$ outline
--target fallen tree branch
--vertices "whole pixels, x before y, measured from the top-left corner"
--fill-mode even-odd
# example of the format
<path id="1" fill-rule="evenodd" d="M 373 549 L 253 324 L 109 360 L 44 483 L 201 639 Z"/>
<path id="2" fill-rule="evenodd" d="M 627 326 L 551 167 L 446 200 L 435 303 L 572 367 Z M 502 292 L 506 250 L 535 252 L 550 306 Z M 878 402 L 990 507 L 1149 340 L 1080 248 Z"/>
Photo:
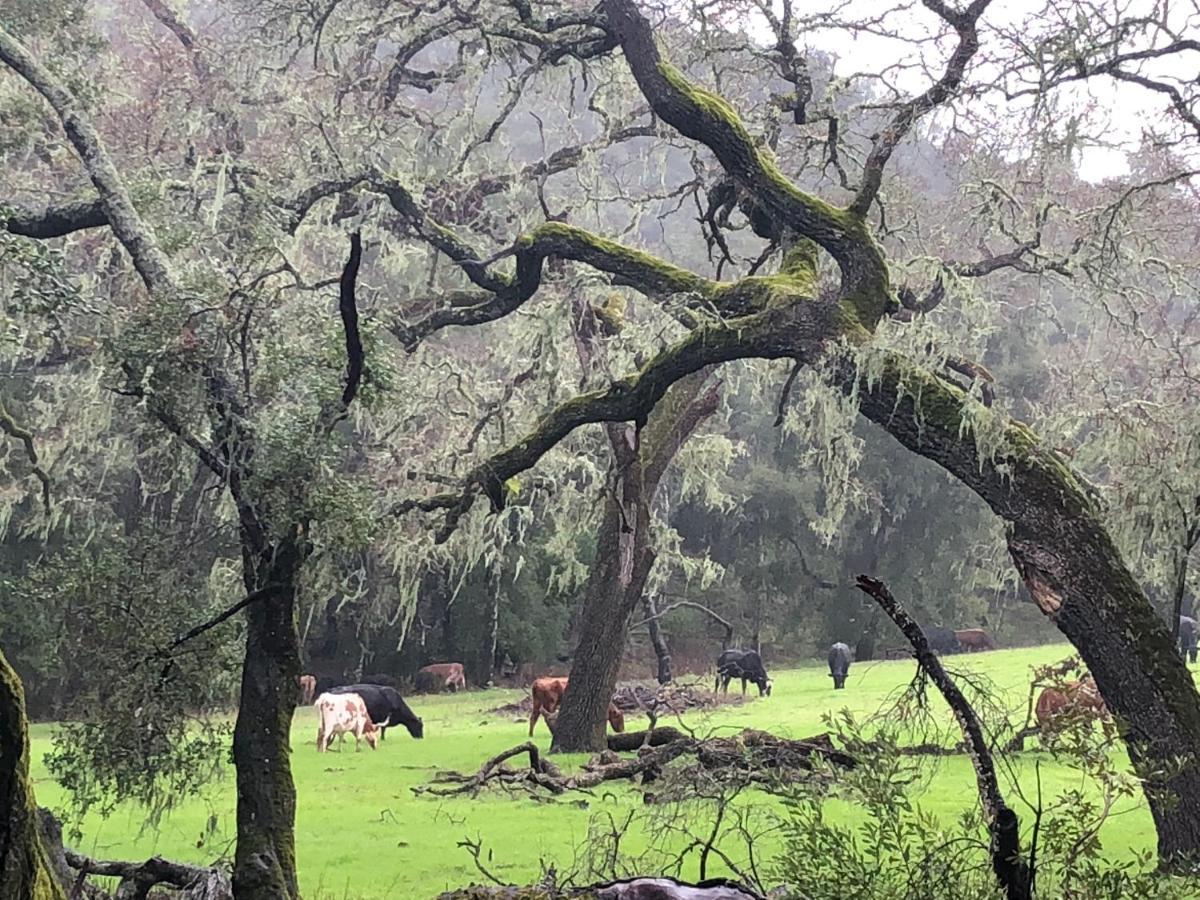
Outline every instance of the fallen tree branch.
<path id="1" fill-rule="evenodd" d="M 452 772 L 440 773 L 431 784 L 412 788 L 414 794 L 444 796 L 468 793 L 474 796 L 488 783 L 497 782 L 507 787 L 542 788 L 556 795 L 575 790 L 588 790 L 608 781 L 632 779 L 641 774 L 646 781 L 659 778 L 664 766 L 681 757 L 692 756 L 703 769 L 749 772 L 751 781 L 768 781 L 812 768 L 812 758 L 818 757 L 847 769 L 858 764 L 854 757 L 835 748 L 827 734 L 796 741 L 749 729 L 732 738 L 712 738 L 701 740 L 685 736 L 672 727 L 613 736 L 609 738 L 610 747 L 637 749 L 636 758 L 623 758 L 608 750 L 592 758 L 580 772 L 567 776 L 539 756 L 536 746 L 531 741 L 512 748 L 486 761 L 474 775 Z M 518 771 L 501 765 L 506 759 L 529 753 L 530 763 L 528 769 Z"/>
<path id="2" fill-rule="evenodd" d="M 855 585 L 873 599 L 893 621 L 913 646 L 918 663 L 945 698 L 961 728 L 976 775 L 980 799 L 992 839 L 991 852 L 994 871 L 1009 900 L 1029 900 L 1032 896 L 1033 872 L 1020 856 L 1018 817 L 1006 804 L 1000 791 L 994 764 L 987 746 L 980 721 L 971 706 L 942 666 L 919 625 L 895 599 L 883 582 L 865 575 L 858 575 Z"/>
<path id="3" fill-rule="evenodd" d="M 195 900 L 232 900 L 233 895 L 228 875 L 219 869 L 199 867 L 170 861 L 156 855 L 142 863 L 94 860 L 67 848 L 65 854 L 68 865 L 83 875 L 92 875 L 121 878 L 112 900 L 145 900 L 152 888 L 165 883 L 185 893 L 180 896 Z"/>

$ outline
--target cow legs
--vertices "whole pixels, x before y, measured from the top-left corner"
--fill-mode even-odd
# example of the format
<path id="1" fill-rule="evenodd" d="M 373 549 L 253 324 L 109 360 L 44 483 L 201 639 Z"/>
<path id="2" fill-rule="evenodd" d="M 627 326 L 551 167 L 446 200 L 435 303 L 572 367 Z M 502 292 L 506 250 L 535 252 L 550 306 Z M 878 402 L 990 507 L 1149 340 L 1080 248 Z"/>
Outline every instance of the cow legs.
<path id="1" fill-rule="evenodd" d="M 317 750 L 319 753 L 325 751 L 326 747 L 325 736 L 323 728 L 319 726 L 317 736 Z"/>
<path id="2" fill-rule="evenodd" d="M 536 723 L 541 712 L 541 708 L 538 702 L 535 699 L 529 722 L 529 737 L 533 736 Z"/>

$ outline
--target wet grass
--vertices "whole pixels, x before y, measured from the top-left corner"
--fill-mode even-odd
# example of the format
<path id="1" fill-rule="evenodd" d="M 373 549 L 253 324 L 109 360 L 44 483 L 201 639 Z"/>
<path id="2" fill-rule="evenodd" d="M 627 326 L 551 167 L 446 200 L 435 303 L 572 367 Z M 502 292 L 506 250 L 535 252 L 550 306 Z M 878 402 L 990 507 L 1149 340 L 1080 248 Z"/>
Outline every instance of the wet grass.
<path id="1" fill-rule="evenodd" d="M 536 803 L 526 795 L 489 794 L 476 799 L 417 797 L 410 791 L 442 768 L 473 772 L 483 760 L 526 739 L 526 724 L 487 711 L 521 697 L 520 691 L 493 690 L 413 699 L 412 706 L 425 720 L 426 740 L 413 741 L 402 728 L 390 732 L 380 751 L 354 752 L 351 740 L 342 752 L 315 753 L 315 718 L 311 710 L 299 710 L 293 729 L 293 768 L 298 792 L 297 853 L 304 896 L 340 898 L 432 897 L 443 890 L 483 879 L 467 851 L 455 845 L 465 839 L 482 842 L 486 866 L 505 881 L 523 882 L 538 878 L 545 862 L 566 871 L 587 843 L 590 819 L 610 814 L 618 819 L 643 805 L 640 792 L 622 783 L 548 803 Z M 878 712 L 913 676 L 911 660 L 854 664 L 846 690 L 835 692 L 823 664 L 776 672 L 773 697 L 686 716 L 687 724 L 699 732 L 732 733 L 749 726 L 798 739 L 824 730 L 823 715 L 845 709 L 862 718 Z M 99 857 L 133 859 L 155 854 L 202 863 L 232 852 L 234 793 L 231 771 L 203 797 L 186 799 L 155 829 L 146 828 L 141 811 L 126 805 L 106 821 L 93 817 L 84 822 L 82 851 Z M 1031 666 L 1066 657 L 1071 648 L 1061 645 L 954 657 L 953 666 L 986 675 L 994 684 L 994 699 L 1024 712 Z M 952 817 L 977 803 L 973 773 L 964 755 L 934 760 L 919 802 L 937 816 Z M 1043 797 L 1086 786 L 1080 774 L 1034 748 L 1003 767 L 1009 792 L 1015 783 L 1033 797 L 1039 776 Z M 1154 848 L 1152 819 L 1140 797 L 1120 804 L 1100 835 L 1107 858 L 1118 859 Z M 52 725 L 33 728 L 34 771 L 39 801 L 53 808 L 61 804 L 61 789 L 48 777 L 41 760 L 49 746 Z M 560 766 L 583 763 L 581 756 L 558 758 Z M 645 840 L 635 829 L 628 841 L 632 850 Z M 539 723 L 538 744 L 547 746 L 550 736 Z M 932 702 L 949 722 L 949 712 L 937 697 Z M 760 859 L 771 856 L 772 846 L 756 847 Z M 855 811 L 843 808 L 837 815 L 853 818 Z M 634 717 L 628 727 L 639 728 L 644 720 Z"/>

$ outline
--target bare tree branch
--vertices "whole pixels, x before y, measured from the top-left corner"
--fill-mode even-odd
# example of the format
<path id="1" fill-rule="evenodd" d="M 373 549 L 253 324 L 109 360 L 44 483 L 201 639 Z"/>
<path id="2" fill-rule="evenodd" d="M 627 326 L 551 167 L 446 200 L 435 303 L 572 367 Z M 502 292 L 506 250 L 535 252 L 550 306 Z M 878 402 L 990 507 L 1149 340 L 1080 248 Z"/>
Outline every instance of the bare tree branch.
<path id="1" fill-rule="evenodd" d="M 865 164 L 860 187 L 849 209 L 860 216 L 865 215 L 877 196 L 881 185 L 883 170 L 894 150 L 920 117 L 952 97 L 960 85 L 967 66 L 979 47 L 977 21 L 992 0 L 974 0 L 966 10 L 960 12 L 940 0 L 922 0 L 924 6 L 933 11 L 954 28 L 958 35 L 959 42 L 940 79 L 921 95 L 904 104 L 876 139 Z"/>

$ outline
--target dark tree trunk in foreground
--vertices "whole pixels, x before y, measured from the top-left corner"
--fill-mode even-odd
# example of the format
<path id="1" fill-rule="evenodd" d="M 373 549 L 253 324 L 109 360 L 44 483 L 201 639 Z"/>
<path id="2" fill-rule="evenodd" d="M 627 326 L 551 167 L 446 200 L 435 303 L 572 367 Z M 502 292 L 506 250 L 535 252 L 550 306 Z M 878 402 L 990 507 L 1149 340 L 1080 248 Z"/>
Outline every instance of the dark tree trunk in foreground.
<path id="1" fill-rule="evenodd" d="M 19 679 L 0 650 L 0 899 L 5 900 L 63 900 L 65 893 L 54 875 L 49 857 L 42 842 L 36 805 L 29 776 L 30 752 L 23 689 Z"/>
<path id="2" fill-rule="evenodd" d="M 886 428 L 902 445 L 938 463 L 976 493 L 1009 525 L 1007 547 L 1035 603 L 1076 647 L 1117 719 L 1135 769 L 1143 777 L 1146 796 L 1156 824 L 1160 863 L 1172 869 L 1200 862 L 1200 708 L 1193 679 L 1172 642 L 1170 633 L 1129 571 L 1102 522 L 1091 496 L 1065 463 L 1039 443 L 1033 432 L 1019 422 L 1008 423 L 1003 444 L 992 458 L 981 458 L 973 437 L 960 434 L 964 395 L 946 382 L 894 359 L 876 382 L 860 384 L 862 414 Z M 845 383 L 852 384 L 859 376 L 847 370 Z"/>
<path id="3" fill-rule="evenodd" d="M 1033 874 L 1021 856 L 1019 840 L 1019 821 L 1016 813 L 1007 806 L 1001 793 L 994 763 L 978 716 L 943 667 L 938 656 L 933 651 L 920 627 L 894 598 L 884 583 L 865 575 L 858 575 L 857 587 L 873 598 L 881 609 L 889 616 L 913 647 L 918 664 L 938 689 L 950 707 L 963 733 L 965 743 L 975 771 L 981 804 L 991 837 L 990 847 L 994 870 L 1008 900 L 1031 900 L 1033 887 Z"/>
<path id="4" fill-rule="evenodd" d="M 233 883 L 237 900 L 261 900 L 299 897 L 296 873 L 294 830 L 296 795 L 290 765 L 290 731 L 295 706 L 297 677 L 300 673 L 299 641 L 295 617 L 296 581 L 304 560 L 304 544 L 296 528 L 285 540 L 256 550 L 244 549 L 245 582 L 249 591 L 265 591 L 264 597 L 248 607 L 246 647 L 238 713 L 232 743 L 237 782 L 237 822 L 238 828 Z M 259 543 L 243 529 L 243 544 Z"/>

